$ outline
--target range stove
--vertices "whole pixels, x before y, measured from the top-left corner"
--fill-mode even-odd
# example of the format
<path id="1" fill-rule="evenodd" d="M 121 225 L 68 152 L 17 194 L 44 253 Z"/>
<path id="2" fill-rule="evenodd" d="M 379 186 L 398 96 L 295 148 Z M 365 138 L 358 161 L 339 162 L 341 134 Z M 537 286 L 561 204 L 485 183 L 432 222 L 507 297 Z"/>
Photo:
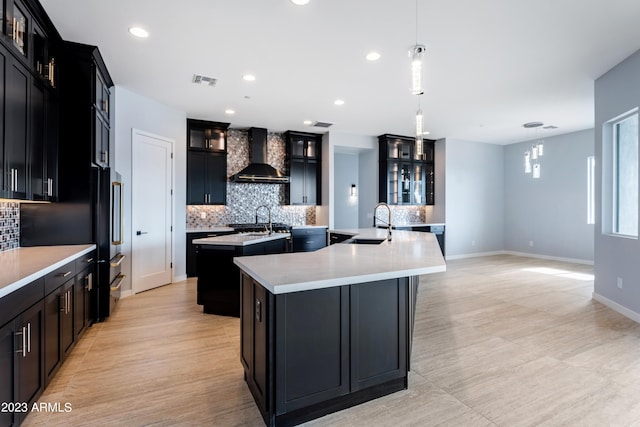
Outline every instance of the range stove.
<path id="1" fill-rule="evenodd" d="M 262 222 L 260 223 L 246 223 L 228 224 L 228 227 L 232 228 L 236 231 L 241 233 L 246 232 L 258 232 L 268 230 L 269 223 Z M 280 233 L 289 233 L 291 230 L 291 225 L 280 223 L 275 222 L 271 224 L 273 232 Z"/>

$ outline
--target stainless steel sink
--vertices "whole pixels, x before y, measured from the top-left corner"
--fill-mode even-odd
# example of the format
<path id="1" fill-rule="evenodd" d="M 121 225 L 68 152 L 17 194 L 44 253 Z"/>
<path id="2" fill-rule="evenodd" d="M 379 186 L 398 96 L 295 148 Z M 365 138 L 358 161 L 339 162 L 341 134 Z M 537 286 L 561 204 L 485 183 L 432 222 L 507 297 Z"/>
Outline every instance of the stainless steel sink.
<path id="1" fill-rule="evenodd" d="M 354 244 L 371 244 L 373 245 L 380 244 L 387 239 L 384 238 L 354 238 L 347 240 L 343 243 Z"/>

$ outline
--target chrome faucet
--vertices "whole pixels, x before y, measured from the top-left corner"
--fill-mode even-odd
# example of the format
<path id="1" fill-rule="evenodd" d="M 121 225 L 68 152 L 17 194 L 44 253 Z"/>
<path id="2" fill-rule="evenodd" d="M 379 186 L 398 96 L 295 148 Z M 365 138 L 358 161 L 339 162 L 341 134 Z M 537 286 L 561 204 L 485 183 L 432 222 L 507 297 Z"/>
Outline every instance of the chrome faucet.
<path id="1" fill-rule="evenodd" d="M 392 238 L 392 231 L 391 216 L 391 212 L 390 208 L 388 204 L 384 202 L 379 202 L 374 209 L 373 214 L 373 226 L 376 227 L 376 220 L 378 220 L 386 224 L 388 233 L 387 234 L 387 241 L 391 242 Z M 376 217 L 376 212 L 378 208 L 378 207 L 383 206 L 387 208 L 388 212 L 388 221 L 386 222 L 383 220 Z"/>
<path id="2" fill-rule="evenodd" d="M 255 215 L 255 223 L 258 224 L 258 211 L 262 208 L 266 208 L 268 212 L 268 228 L 267 230 L 270 236 L 273 233 L 271 216 L 271 212 L 270 208 L 266 205 L 261 205 L 256 208 Z"/>

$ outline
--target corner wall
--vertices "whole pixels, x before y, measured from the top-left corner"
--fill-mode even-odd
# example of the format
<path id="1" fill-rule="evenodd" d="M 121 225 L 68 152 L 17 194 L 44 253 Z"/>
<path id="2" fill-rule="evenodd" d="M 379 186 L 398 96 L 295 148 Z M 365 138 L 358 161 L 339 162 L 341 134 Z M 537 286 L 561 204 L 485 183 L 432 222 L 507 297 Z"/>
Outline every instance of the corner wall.
<path id="1" fill-rule="evenodd" d="M 544 155 L 540 159 L 541 175 L 540 179 L 533 179 L 531 174 L 524 174 L 524 152 L 536 141 L 528 141 L 505 146 L 504 161 L 504 203 L 505 207 L 504 242 L 504 249 L 510 251 L 578 260 L 589 263 L 593 261 L 594 251 L 593 225 L 587 224 L 587 157 L 594 155 L 594 129 L 589 129 L 544 139 Z"/>
<path id="2" fill-rule="evenodd" d="M 460 140 L 447 139 L 436 143 L 445 145 L 445 197 L 446 215 L 445 242 L 447 258 L 500 251 L 504 250 L 504 179 L 503 175 L 504 153 L 504 146 Z"/>
<path id="3" fill-rule="evenodd" d="M 596 214 L 595 237 L 595 275 L 594 298 L 608 305 L 618 311 L 640 322 L 640 262 L 640 243 L 639 239 L 604 234 L 603 212 L 611 207 L 604 205 L 603 200 L 610 199 L 609 189 L 602 185 L 604 178 L 602 172 L 607 165 L 603 164 L 603 125 L 608 121 L 640 105 L 640 51 L 637 51 L 595 81 L 595 146 L 596 168 Z M 622 287 L 618 288 L 617 283 L 619 277 L 622 281 Z"/>

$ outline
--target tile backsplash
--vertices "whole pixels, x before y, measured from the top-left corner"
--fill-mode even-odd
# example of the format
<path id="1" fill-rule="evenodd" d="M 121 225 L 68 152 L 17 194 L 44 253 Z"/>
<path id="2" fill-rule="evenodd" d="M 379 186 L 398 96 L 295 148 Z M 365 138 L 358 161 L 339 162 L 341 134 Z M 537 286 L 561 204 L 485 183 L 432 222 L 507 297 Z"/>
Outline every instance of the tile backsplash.
<path id="1" fill-rule="evenodd" d="M 20 205 L 16 202 L 4 202 L 0 202 L 0 252 L 19 247 L 20 217 Z"/>
<path id="2" fill-rule="evenodd" d="M 187 206 L 187 229 L 204 228 L 232 223 L 252 223 L 256 221 L 255 213 L 257 206 L 266 205 L 271 207 L 272 222 L 281 222 L 294 225 L 316 224 L 316 211 L 315 206 L 286 206 L 285 184 L 251 184 L 227 182 L 227 201 L 225 206 L 213 206 L 205 205 Z M 230 129 L 228 133 L 227 146 L 227 177 L 233 175 L 248 165 L 250 161 L 248 136 L 246 131 Z M 281 170 L 285 168 L 286 147 L 283 135 L 278 133 L 269 133 L 267 138 L 268 158 L 268 163 L 277 169 Z M 265 210 L 260 210 L 258 222 L 266 222 L 268 217 Z"/>

